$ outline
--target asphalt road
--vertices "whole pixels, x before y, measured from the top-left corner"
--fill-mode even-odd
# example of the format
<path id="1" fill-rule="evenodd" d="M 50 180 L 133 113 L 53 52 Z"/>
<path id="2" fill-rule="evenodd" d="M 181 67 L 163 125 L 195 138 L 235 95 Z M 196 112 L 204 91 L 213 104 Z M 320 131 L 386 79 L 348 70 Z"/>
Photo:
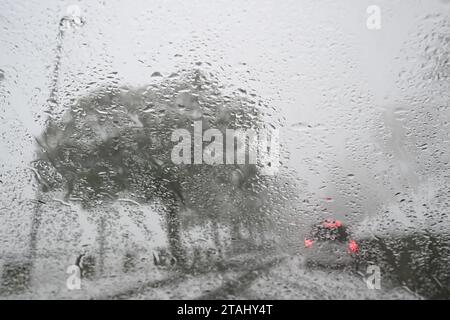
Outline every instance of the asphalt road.
<path id="1" fill-rule="evenodd" d="M 224 270 L 194 275 L 174 275 L 166 280 L 142 285 L 137 288 L 105 298 L 146 299 L 294 299 L 420 299 L 422 298 L 404 287 L 394 287 L 390 283 L 381 281 L 381 289 L 370 289 L 367 285 L 364 275 L 345 270 L 329 270 L 307 269 L 303 267 L 301 256 L 281 256 L 276 258 L 260 259 L 254 259 L 238 265 L 230 266 Z"/>
<path id="2" fill-rule="evenodd" d="M 232 258 L 218 269 L 194 273 L 189 273 L 173 270 L 154 270 L 154 272 L 139 272 L 111 277 L 105 277 L 93 280 L 83 280 L 81 290 L 68 290 L 61 280 L 56 286 L 42 285 L 38 287 L 33 287 L 21 294 L 17 294 L 1 297 L 8 299 L 133 299 L 141 300 L 146 299 L 223 299 L 227 300 L 250 299 L 422 299 L 405 287 L 395 287 L 382 277 L 380 289 L 370 289 L 367 285 L 364 274 L 345 270 L 308 269 L 303 266 L 302 257 L 298 255 L 284 255 L 280 256 L 257 254 Z"/>

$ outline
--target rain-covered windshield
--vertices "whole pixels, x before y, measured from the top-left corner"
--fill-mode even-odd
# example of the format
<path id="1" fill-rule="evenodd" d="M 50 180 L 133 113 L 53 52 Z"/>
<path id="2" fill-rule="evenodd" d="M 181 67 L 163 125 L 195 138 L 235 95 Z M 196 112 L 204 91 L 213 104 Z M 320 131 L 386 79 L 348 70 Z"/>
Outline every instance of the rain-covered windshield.
<path id="1" fill-rule="evenodd" d="M 1 299 L 206 299 L 448 299 L 450 295 L 450 163 L 450 62 L 450 2 L 445 0 L 350 1 L 234 1 L 58 1 L 54 0 L 24 1 L 3 0 L 0 4 L 0 293 Z M 317 226 L 325 234 L 340 241 L 317 244 L 313 232 Z"/>

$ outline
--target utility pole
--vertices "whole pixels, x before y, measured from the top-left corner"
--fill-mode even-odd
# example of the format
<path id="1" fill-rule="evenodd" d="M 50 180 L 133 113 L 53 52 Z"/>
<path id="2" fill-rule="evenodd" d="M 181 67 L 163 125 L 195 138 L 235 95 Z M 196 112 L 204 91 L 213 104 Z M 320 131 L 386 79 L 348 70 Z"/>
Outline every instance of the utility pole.
<path id="1" fill-rule="evenodd" d="M 51 119 L 52 114 L 58 105 L 58 85 L 64 38 L 66 31 L 80 27 L 84 25 L 84 20 L 81 16 L 81 11 L 79 7 L 75 5 L 67 7 L 66 14 L 59 21 L 54 63 L 51 78 L 49 98 L 47 100 L 47 107 L 45 111 L 48 115 L 45 124 L 46 127 Z M 42 206 L 45 204 L 42 187 L 39 187 L 36 193 L 36 198 L 35 205 L 33 209 L 29 242 L 29 257 L 28 267 L 31 272 L 36 256 L 38 235 L 38 231 L 41 223 L 42 215 Z M 37 141 L 41 148 L 45 148 L 46 146 Z"/>

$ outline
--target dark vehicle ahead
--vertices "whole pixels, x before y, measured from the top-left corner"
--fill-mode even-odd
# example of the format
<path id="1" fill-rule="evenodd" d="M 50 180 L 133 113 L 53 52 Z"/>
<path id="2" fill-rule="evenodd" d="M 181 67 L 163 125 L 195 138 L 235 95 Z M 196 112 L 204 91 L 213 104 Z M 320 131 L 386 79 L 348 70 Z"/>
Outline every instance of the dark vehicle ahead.
<path id="1" fill-rule="evenodd" d="M 316 267 L 337 268 L 351 266 L 356 266 L 358 258 L 359 247 L 356 241 L 351 237 L 347 227 L 339 220 L 326 220 L 321 223 L 317 224 L 312 227 L 310 232 L 304 241 L 305 251 L 305 258 L 304 262 L 307 267 Z"/>

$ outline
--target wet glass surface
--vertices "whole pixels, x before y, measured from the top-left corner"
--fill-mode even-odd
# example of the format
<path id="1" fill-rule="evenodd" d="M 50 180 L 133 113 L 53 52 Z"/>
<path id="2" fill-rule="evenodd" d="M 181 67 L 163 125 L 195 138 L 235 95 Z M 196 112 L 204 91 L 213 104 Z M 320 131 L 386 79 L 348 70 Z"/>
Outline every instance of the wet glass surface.
<path id="1" fill-rule="evenodd" d="M 135 1 L 45 1 L 1 1 L 0 15 L 0 297 L 34 299 L 234 299 L 421 299 L 450 297 L 450 195 L 450 99 L 450 3 L 446 1 L 347 1 Z"/>

